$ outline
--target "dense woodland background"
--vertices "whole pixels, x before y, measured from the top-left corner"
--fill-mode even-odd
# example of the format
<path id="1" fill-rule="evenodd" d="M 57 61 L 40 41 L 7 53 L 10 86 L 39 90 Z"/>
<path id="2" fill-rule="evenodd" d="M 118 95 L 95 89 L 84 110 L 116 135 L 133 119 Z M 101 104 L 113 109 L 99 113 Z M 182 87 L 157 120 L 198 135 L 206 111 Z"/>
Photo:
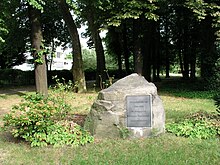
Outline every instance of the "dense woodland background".
<path id="1" fill-rule="evenodd" d="M 90 70 L 95 68 L 97 85 L 101 81 L 105 82 L 108 77 L 105 70 L 116 70 L 117 74 L 119 78 L 134 72 L 144 76 L 149 81 L 160 81 L 160 76 L 162 72 L 168 79 L 171 70 L 182 74 L 183 79 L 188 80 L 196 80 L 198 76 L 203 80 L 205 89 L 219 89 L 220 79 L 220 0 L 214 0 L 110 0 L 20 0 L 2 0 L 0 3 L 0 70 L 8 69 L 25 61 L 25 52 L 31 51 L 34 57 L 35 69 L 35 79 L 37 92 L 47 95 L 47 66 L 46 68 L 47 55 L 53 54 L 56 46 L 60 45 L 64 46 L 69 46 L 73 48 L 73 67 L 72 71 L 74 81 L 77 85 L 80 92 L 86 90 L 84 69 Z M 90 38 L 87 43 L 90 48 L 94 48 L 94 54 L 87 50 L 81 50 L 79 35 L 77 29 L 84 25 L 87 27 L 84 37 Z M 102 40 L 99 33 L 103 30 L 107 30 L 106 37 Z"/>

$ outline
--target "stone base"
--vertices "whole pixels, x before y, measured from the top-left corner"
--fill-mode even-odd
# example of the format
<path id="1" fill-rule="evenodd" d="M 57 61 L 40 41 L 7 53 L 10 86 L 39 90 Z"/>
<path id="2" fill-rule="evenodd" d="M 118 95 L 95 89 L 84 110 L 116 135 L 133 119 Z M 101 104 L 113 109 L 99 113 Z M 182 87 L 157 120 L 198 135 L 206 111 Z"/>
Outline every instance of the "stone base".
<path id="1" fill-rule="evenodd" d="M 165 114 L 161 99 L 157 94 L 157 90 L 156 86 L 152 83 L 147 82 L 143 77 L 136 74 L 132 74 L 119 80 L 110 87 L 99 92 L 97 100 L 93 104 L 91 108 L 90 112 L 86 119 L 85 124 L 85 129 L 91 132 L 91 134 L 98 138 L 119 138 L 123 130 L 128 129 L 131 138 L 141 138 L 145 137 L 156 136 L 160 134 L 165 132 Z M 126 98 L 128 96 L 139 96 L 142 95 L 152 95 L 152 123 L 151 127 L 127 127 L 127 121 Z"/>

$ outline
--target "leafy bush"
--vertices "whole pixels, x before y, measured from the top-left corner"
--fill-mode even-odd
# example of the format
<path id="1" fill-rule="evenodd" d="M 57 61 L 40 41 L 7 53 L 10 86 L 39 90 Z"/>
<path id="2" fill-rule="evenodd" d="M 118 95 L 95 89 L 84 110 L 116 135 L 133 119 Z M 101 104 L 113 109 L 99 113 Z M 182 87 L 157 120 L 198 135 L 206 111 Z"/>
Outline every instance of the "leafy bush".
<path id="1" fill-rule="evenodd" d="M 202 112 L 198 112 L 190 116 L 184 120 L 176 123 L 170 123 L 166 125 L 166 128 L 167 132 L 173 133 L 178 136 L 182 136 L 186 137 L 203 139 L 207 139 L 216 138 L 214 137 L 220 136 L 220 121 L 217 115 L 215 114 L 210 114 Z"/>
<path id="2" fill-rule="evenodd" d="M 207 87 L 206 87 L 209 91 L 210 89 L 213 90 L 220 91 L 220 57 L 216 60 L 215 64 L 212 69 L 213 70 L 213 74 L 210 78 L 209 76 L 208 79 L 206 77 L 208 84 L 207 82 Z"/>
<path id="3" fill-rule="evenodd" d="M 79 125 L 73 122 L 68 120 L 68 114 L 71 110 L 71 106 L 65 102 L 65 95 L 68 85 L 58 83 L 58 85 L 54 87 L 51 93 L 49 93 L 48 98 L 45 98 L 39 94 L 25 95 L 23 102 L 16 106 L 14 106 L 10 113 L 4 116 L 4 129 L 10 131 L 14 137 L 18 137 L 30 142 L 32 147 L 35 146 L 45 146 L 49 144 L 57 146 L 64 145 L 69 145 L 73 146 L 82 145 L 93 141 L 93 137 Z"/>
<path id="4" fill-rule="evenodd" d="M 214 96 L 215 106 L 216 104 L 216 110 L 219 116 L 220 114 L 220 94 L 218 94 Z"/>

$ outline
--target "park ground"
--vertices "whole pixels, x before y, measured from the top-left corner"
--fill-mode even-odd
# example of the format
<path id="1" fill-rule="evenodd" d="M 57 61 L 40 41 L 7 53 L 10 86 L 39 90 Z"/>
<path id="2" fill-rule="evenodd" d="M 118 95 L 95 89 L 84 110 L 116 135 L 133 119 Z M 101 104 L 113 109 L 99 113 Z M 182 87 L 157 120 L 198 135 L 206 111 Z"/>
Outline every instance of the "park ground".
<path id="1" fill-rule="evenodd" d="M 40 148 L 36 147 L 32 148 L 25 142 L 18 139 L 14 139 L 9 133 L 4 132 L 0 132 L 0 164 L 72 164 L 138 164 L 152 164 L 150 165 L 165 164 L 169 165 L 174 164 L 198 164 L 211 165 L 220 163 L 220 146 L 219 139 L 206 140 L 177 137 L 175 135 L 167 133 L 158 137 L 146 139 L 132 139 L 128 140 L 118 139 L 95 139 L 95 142 L 87 145 L 76 148 L 68 147 L 59 147 L 55 148 L 51 146 Z M 215 107 L 212 98 L 213 93 L 210 91 L 206 91 L 196 90 L 192 88 L 188 88 L 189 84 L 179 82 L 174 82 L 170 79 L 162 83 L 157 84 L 159 94 L 162 98 L 166 114 L 166 123 L 170 123 L 177 120 L 181 119 L 190 114 L 201 111 L 210 113 L 215 112 Z M 34 91 L 34 87 L 32 85 L 27 87 L 19 87 L 0 89 L 0 125 L 4 124 L 2 120 L 4 115 L 9 112 L 13 105 L 17 104 L 22 100 L 21 96 Z M 97 92 L 92 91 L 84 94 L 69 93 L 68 101 L 73 107 L 73 113 L 84 115 L 88 113 L 91 106 L 97 95 Z"/>

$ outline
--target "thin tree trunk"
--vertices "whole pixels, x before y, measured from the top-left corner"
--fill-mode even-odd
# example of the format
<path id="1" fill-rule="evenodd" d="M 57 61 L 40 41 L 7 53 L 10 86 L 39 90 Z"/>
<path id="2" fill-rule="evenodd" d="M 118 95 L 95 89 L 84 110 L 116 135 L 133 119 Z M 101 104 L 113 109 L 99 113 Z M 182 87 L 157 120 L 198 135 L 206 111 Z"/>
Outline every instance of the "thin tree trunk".
<path id="1" fill-rule="evenodd" d="M 158 56 L 157 61 L 157 80 L 160 81 L 161 81 L 160 75 L 161 63 L 162 63 L 161 60 L 161 50 L 162 52 L 161 46 L 161 42 L 160 35 L 161 37 L 160 31 L 160 27 L 158 27 L 157 36 L 157 49 L 156 47 Z"/>
<path id="2" fill-rule="evenodd" d="M 6 62 L 4 58 L 5 57 L 0 56 L 0 68 L 2 69 L 6 69 Z M 4 52 L 5 51 L 1 52 L 4 53 Z"/>
<path id="3" fill-rule="evenodd" d="M 182 43 L 180 36 L 178 37 L 177 46 L 178 51 L 179 63 L 181 71 L 182 75 L 184 71 L 183 65 L 182 54 L 182 47 L 181 43 Z"/>
<path id="4" fill-rule="evenodd" d="M 123 33 L 122 31 L 123 35 L 122 33 L 123 37 L 123 48 L 125 63 L 125 67 L 126 75 L 130 74 L 130 68 L 129 57 L 129 53 L 127 41 L 127 34 L 126 23 L 124 23 L 123 26 Z"/>
<path id="5" fill-rule="evenodd" d="M 160 37 L 159 30 L 159 25 L 158 23 L 154 21 L 153 23 L 152 21 L 152 42 L 151 40 L 152 46 L 151 45 L 152 52 L 153 68 L 153 80 L 154 82 L 159 81 L 160 78 L 159 77 L 158 71 L 157 71 L 159 63 L 159 58 L 160 60 L 159 53 L 159 35 Z"/>
<path id="6" fill-rule="evenodd" d="M 83 69 L 83 64 L 81 48 L 80 41 L 76 25 L 71 14 L 68 6 L 66 2 L 66 0 L 58 0 L 58 3 L 64 20 L 67 25 L 69 33 L 71 37 L 73 50 L 73 76 L 74 82 L 77 88 L 77 92 L 82 92 L 86 91 L 86 86 L 85 75 Z"/>
<path id="7" fill-rule="evenodd" d="M 105 60 L 104 49 L 103 47 L 101 38 L 99 32 L 98 26 L 94 21 L 94 15 L 92 8 L 89 13 L 88 11 L 87 19 L 90 31 L 91 31 L 92 37 L 93 43 L 94 41 L 95 48 L 97 59 L 97 63 L 96 80 L 96 84 L 100 86 L 100 88 L 103 88 L 103 83 L 107 82 L 106 81 L 106 71 Z"/>
<path id="8" fill-rule="evenodd" d="M 52 70 L 53 58 L 54 58 L 53 55 L 55 51 L 55 45 L 53 40 L 52 45 L 52 49 L 50 62 L 49 67 L 50 72 Z"/>
<path id="9" fill-rule="evenodd" d="M 189 37 L 188 31 L 188 27 L 184 27 L 183 42 L 183 68 L 184 66 L 183 78 L 187 80 L 189 79 L 189 51 L 188 51 L 190 46 L 189 43 L 188 39 Z"/>
<path id="10" fill-rule="evenodd" d="M 36 59 L 40 59 L 42 61 L 39 63 L 40 62 L 35 62 L 35 78 L 36 88 L 36 92 L 41 94 L 47 97 L 48 93 L 47 74 L 46 61 L 45 54 L 42 54 L 40 58 L 39 55 L 42 50 L 42 42 L 43 38 L 42 33 L 40 19 L 39 21 L 40 15 L 40 11 L 36 9 L 31 6 L 29 6 L 29 17 L 31 24 L 31 44 L 34 51 L 33 52 L 33 56 L 35 60 L 36 61 Z"/>
<path id="11" fill-rule="evenodd" d="M 170 69 L 170 60 L 169 53 L 168 44 L 169 40 L 168 35 L 168 19 L 165 15 L 165 56 L 166 60 L 165 64 L 166 68 L 166 78 L 168 78 L 171 76 L 169 75 Z"/>
<path id="12" fill-rule="evenodd" d="M 197 53 L 196 48 L 199 46 L 195 43 L 198 41 L 195 41 L 195 35 L 194 37 L 193 35 L 194 38 L 192 38 L 192 42 L 191 46 L 190 50 L 191 48 L 190 53 L 191 51 L 190 56 L 190 71 L 191 69 L 190 75 L 190 79 L 192 80 L 196 79 L 196 51 Z"/>

